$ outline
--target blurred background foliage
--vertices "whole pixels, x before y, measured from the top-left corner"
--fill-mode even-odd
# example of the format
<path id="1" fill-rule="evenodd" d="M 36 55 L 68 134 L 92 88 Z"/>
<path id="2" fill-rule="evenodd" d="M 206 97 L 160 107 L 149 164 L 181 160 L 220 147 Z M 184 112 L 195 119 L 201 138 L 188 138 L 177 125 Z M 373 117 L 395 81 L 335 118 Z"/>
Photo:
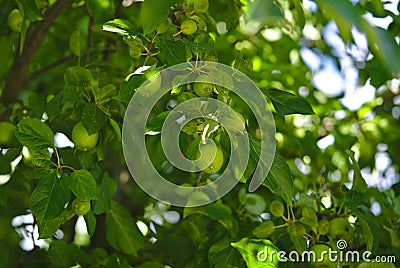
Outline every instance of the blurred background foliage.
<path id="1" fill-rule="evenodd" d="M 274 0 L 210 0 L 207 11 L 197 11 L 192 0 L 144 1 L 48 0 L 0 0 L 0 59 L 1 120 L 16 125 L 25 118 L 45 118 L 52 132 L 60 134 L 50 155 L 41 160 L 32 144 L 17 136 L 19 143 L 8 148 L 2 144 L 0 159 L 0 267 L 90 266 L 111 267 L 237 267 L 256 267 L 253 260 L 246 259 L 240 249 L 240 239 L 269 239 L 281 250 L 304 250 L 313 244 L 324 243 L 333 247 L 337 239 L 321 229 L 324 223 L 335 218 L 347 218 L 354 232 L 349 242 L 349 249 L 372 250 L 374 255 L 395 255 L 400 261 L 400 196 L 399 171 L 400 95 L 399 2 L 374 0 Z M 289 202 L 269 185 L 251 194 L 246 192 L 246 179 L 220 201 L 206 207 L 191 210 L 167 206 L 150 198 L 131 179 L 122 154 L 120 132 L 126 105 L 144 77 L 130 75 L 142 66 L 151 66 L 151 71 L 189 60 L 212 60 L 232 66 L 249 76 L 262 90 L 271 104 L 276 125 L 277 159 L 283 161 L 275 168 L 292 183 L 293 198 Z M 89 171 L 99 186 L 104 187 L 106 208 L 102 209 L 92 200 L 92 211 L 84 217 L 73 216 L 54 227 L 47 225 L 37 228 L 37 220 L 30 212 L 33 200 L 29 198 L 44 174 L 56 160 L 55 150 L 60 154 L 64 165 Z M 100 132 L 100 140 L 95 149 L 87 152 L 74 149 L 70 142 L 74 125 L 81 120 L 90 134 Z M 148 136 L 148 143 L 155 165 L 161 173 L 171 173 L 160 148 L 158 136 Z M 235 108 L 245 117 L 248 131 L 256 133 L 255 119 L 238 99 Z M 179 24 L 188 17 L 196 21 L 198 29 L 192 36 L 179 33 Z M 22 19 L 17 32 L 10 27 L 9 13 L 17 7 Z M 155 115 L 167 110 L 166 105 L 171 100 L 180 100 L 178 94 L 169 96 L 155 110 Z M 193 186 L 198 178 L 197 174 L 183 174 L 175 171 L 183 181 Z M 305 264 L 286 264 L 282 267 L 310 267 Z M 342 263 L 340 267 L 357 267 L 358 264 Z M 23 124 L 18 124 L 18 131 L 23 132 Z M 139 233 L 136 243 L 129 242 Z"/>

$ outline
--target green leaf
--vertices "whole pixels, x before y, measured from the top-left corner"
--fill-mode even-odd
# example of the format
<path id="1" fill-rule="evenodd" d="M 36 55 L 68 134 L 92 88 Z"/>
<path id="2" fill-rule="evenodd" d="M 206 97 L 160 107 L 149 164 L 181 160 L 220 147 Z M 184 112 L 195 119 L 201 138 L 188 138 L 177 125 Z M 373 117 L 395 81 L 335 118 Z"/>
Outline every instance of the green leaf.
<path id="1" fill-rule="evenodd" d="M 393 201 L 394 205 L 393 208 L 394 206 L 394 211 L 399 217 L 400 215 L 400 196 L 397 196 Z"/>
<path id="2" fill-rule="evenodd" d="M 89 212 L 84 215 L 84 218 L 86 223 L 89 236 L 92 237 L 94 234 L 96 227 L 96 218 L 92 210 L 89 211 Z"/>
<path id="3" fill-rule="evenodd" d="M 70 67 L 66 69 L 66 71 L 64 75 L 64 78 L 65 82 L 69 85 L 82 86 L 82 87 L 93 83 L 94 79 L 90 70 L 79 66 L 73 66 L 75 67 Z"/>
<path id="4" fill-rule="evenodd" d="M 328 234 L 329 232 L 330 227 L 330 223 L 327 219 L 323 219 L 319 221 L 317 229 L 319 234 L 324 235 Z"/>
<path id="5" fill-rule="evenodd" d="M 52 121 L 54 118 L 60 114 L 62 109 L 59 108 L 62 107 L 63 103 L 63 92 L 60 92 L 60 93 L 53 97 L 47 104 L 45 109 L 49 119 L 49 121 Z"/>
<path id="6" fill-rule="evenodd" d="M 278 21 L 282 21 L 283 17 L 281 11 L 276 4 L 276 2 L 274 1 L 255 0 L 250 2 L 246 5 L 245 14 L 245 18 L 247 22 L 257 22 L 262 24 L 259 26 L 268 25 L 275 25 Z"/>
<path id="7" fill-rule="evenodd" d="M 370 43 L 371 50 L 379 57 L 380 62 L 384 64 L 384 68 L 395 75 L 398 75 L 400 72 L 400 66 L 397 61 L 392 59 L 400 58 L 400 49 L 394 38 L 385 30 L 378 27 L 373 27 L 366 22 L 364 22 L 364 29 L 366 33 L 368 38 L 368 42 Z"/>
<path id="8" fill-rule="evenodd" d="M 170 13 L 172 4 L 176 1 L 172 0 L 165 0 L 161 1 L 157 0 L 147 0 L 143 2 L 141 13 L 141 19 L 143 26 L 143 33 L 146 35 L 157 29 L 162 23 L 166 21 L 167 17 Z"/>
<path id="9" fill-rule="evenodd" d="M 121 141 L 122 139 L 121 132 L 121 128 L 120 126 L 114 119 L 110 118 L 109 119 L 110 124 L 113 129 L 115 134 L 116 134 L 118 141 Z"/>
<path id="10" fill-rule="evenodd" d="M 263 185 L 267 187 L 274 193 L 278 194 L 284 199 L 286 203 L 290 204 L 294 196 L 294 190 L 293 179 L 288 165 L 282 156 L 275 154 L 272 165 L 266 179 L 264 180 Z M 250 141 L 250 155 L 255 161 L 259 161 L 259 152 L 260 144 L 259 140 L 255 138 L 251 138 Z"/>
<path id="11" fill-rule="evenodd" d="M 162 133 L 161 132 L 164 122 L 170 111 L 166 111 L 159 114 L 155 117 L 148 121 L 146 128 L 145 135 L 156 135 L 160 133 Z"/>
<path id="12" fill-rule="evenodd" d="M 380 229 L 381 229 L 379 224 L 376 220 L 374 215 L 372 214 L 370 210 L 365 207 L 361 207 L 361 209 L 357 209 L 356 214 L 360 221 L 366 244 L 368 250 L 372 252 L 374 252 L 378 249 L 380 240 Z"/>
<path id="13" fill-rule="evenodd" d="M 127 260 L 123 257 L 116 254 L 111 254 L 113 255 L 109 256 L 101 267 L 108 268 L 130 268 L 133 266 L 130 266 Z"/>
<path id="14" fill-rule="evenodd" d="M 31 111 L 31 116 L 37 118 L 41 119 L 43 114 L 45 110 L 45 103 L 43 99 L 37 94 L 35 93 L 31 93 L 29 96 L 29 104 Z"/>
<path id="15" fill-rule="evenodd" d="M 302 217 L 300 220 L 300 222 L 304 224 L 309 226 L 315 233 L 318 227 L 318 218 L 315 211 L 312 209 L 307 207 L 303 207 L 302 212 Z"/>
<path id="16" fill-rule="evenodd" d="M 134 267 L 138 268 L 165 268 L 165 265 L 158 261 L 150 261 L 143 263 L 137 266 Z"/>
<path id="17" fill-rule="evenodd" d="M 240 241 L 230 244 L 239 251 L 246 263 L 249 268 L 267 267 L 276 268 L 278 267 L 278 254 L 280 250 L 269 240 L 263 239 L 251 239 L 244 237 Z M 266 257 L 265 262 L 263 259 L 259 260 L 258 257 Z M 272 257 L 272 260 L 269 258 Z"/>
<path id="18" fill-rule="evenodd" d="M 82 100 L 82 93 L 88 92 L 91 93 L 93 88 L 97 88 L 97 81 L 93 77 L 91 71 L 82 67 L 76 66 L 72 67 L 68 67 L 64 75 L 65 85 L 63 93 L 63 102 L 72 101 Z"/>
<path id="19" fill-rule="evenodd" d="M 353 24 L 359 29 L 361 29 L 362 22 L 361 20 L 361 16 L 358 10 L 352 5 L 350 1 L 344 0 L 330 1 L 322 0 L 317 1 L 319 7 L 320 7 L 327 17 L 334 19 L 336 23 L 345 42 L 349 42 L 351 39 L 351 29 Z"/>
<path id="20" fill-rule="evenodd" d="M 291 204 L 293 198 L 295 194 L 294 189 L 293 178 L 288 165 L 282 156 L 275 154 L 272 165 L 266 179 L 264 180 L 263 185 L 269 188 L 272 192 L 277 194 L 283 198 L 287 204 Z M 254 159 L 257 163 L 260 158 L 259 152 L 261 147 L 260 140 L 255 137 L 250 137 L 250 157 Z"/>
<path id="21" fill-rule="evenodd" d="M 99 195 L 98 193 L 98 198 L 95 202 L 94 206 L 94 210 L 93 210 L 95 214 L 101 214 L 109 211 L 111 207 L 111 204 L 112 198 L 115 193 L 117 189 L 117 185 L 113 179 L 107 174 L 109 173 L 104 172 L 100 186 Z"/>
<path id="22" fill-rule="evenodd" d="M 12 148 L 8 150 L 4 153 L 5 154 L 0 153 L 0 175 L 6 174 L 10 174 L 12 172 L 11 167 L 11 162 L 17 158 L 21 153 L 21 148 Z"/>
<path id="23" fill-rule="evenodd" d="M 210 267 L 217 267 L 217 265 L 224 265 L 222 267 L 244 267 L 243 261 L 240 255 L 237 250 L 231 246 L 231 240 L 227 239 L 228 238 L 223 238 L 212 245 L 209 250 L 208 255 L 209 263 Z"/>
<path id="24" fill-rule="evenodd" d="M 359 166 L 355 158 L 354 157 L 354 152 L 349 150 L 346 151 L 351 160 L 351 163 L 350 163 L 354 171 L 353 180 L 353 184 L 351 190 L 354 191 L 361 193 L 365 193 L 366 192 L 368 187 L 363 177 L 362 176 Z"/>
<path id="25" fill-rule="evenodd" d="M 284 214 L 284 206 L 282 202 L 278 200 L 273 200 L 270 204 L 269 208 L 271 213 L 276 217 L 282 217 Z"/>
<path id="26" fill-rule="evenodd" d="M 245 202 L 244 204 L 246 209 L 251 213 L 255 215 L 258 215 L 264 212 L 266 208 L 266 203 L 264 199 L 259 195 L 251 193 L 247 193 L 246 196 Z"/>
<path id="27" fill-rule="evenodd" d="M 176 41 L 165 38 L 157 38 L 156 43 L 157 48 L 159 48 L 160 52 L 160 56 L 164 63 L 168 66 L 172 66 L 180 63 L 184 63 L 186 61 L 186 57 L 185 44 L 180 40 Z"/>
<path id="28" fill-rule="evenodd" d="M 232 237 L 236 235 L 238 231 L 238 223 L 234 217 L 233 218 L 232 212 L 229 206 L 223 204 L 221 200 L 199 207 L 184 207 L 183 217 L 185 218 L 190 215 L 195 214 L 201 214 L 207 216 L 216 221 L 222 224 L 230 233 Z"/>
<path id="29" fill-rule="evenodd" d="M 36 5 L 35 0 L 17 0 L 18 4 L 21 10 L 23 11 L 24 15 L 25 18 L 30 21 L 38 21 L 43 20 L 43 18 Z"/>
<path id="30" fill-rule="evenodd" d="M 301 2 L 297 0 L 293 0 L 291 1 L 295 8 L 295 11 L 297 12 L 293 12 L 300 27 L 300 29 L 303 29 L 305 25 L 305 16 L 303 8 Z"/>
<path id="31" fill-rule="evenodd" d="M 287 229 L 290 239 L 291 240 L 293 244 L 295 249 L 299 252 L 303 252 L 303 251 L 307 250 L 307 239 L 302 236 L 302 234 L 299 234 L 297 230 L 295 225 L 291 224 Z"/>
<path id="32" fill-rule="evenodd" d="M 136 222 L 125 208 L 116 202 L 112 202 L 111 208 L 106 217 L 106 238 L 112 247 L 125 253 L 137 256 L 137 251 L 143 247 L 144 243 L 144 239 L 137 227 Z"/>
<path id="33" fill-rule="evenodd" d="M 30 207 L 33 213 L 39 221 L 51 220 L 61 215 L 64 210 L 65 205 L 69 202 L 70 196 L 70 192 L 64 185 L 65 182 L 61 181 L 65 179 L 64 175 L 60 174 L 53 170 L 45 172 L 41 178 L 38 186 L 33 192 L 30 198 Z"/>
<path id="34" fill-rule="evenodd" d="M 108 116 L 100 109 L 94 104 L 90 103 L 86 103 L 83 109 L 82 114 L 82 122 L 88 133 L 90 135 L 97 133 L 105 126 L 108 119 Z"/>
<path id="35" fill-rule="evenodd" d="M 159 72 L 162 68 L 162 67 L 157 68 L 154 64 L 153 66 L 147 66 L 145 67 L 147 68 L 142 70 L 138 69 L 133 73 L 127 76 L 125 80 L 121 83 L 120 89 L 118 95 L 118 100 L 126 104 L 127 105 L 130 101 L 134 94 L 137 88 L 138 88 L 147 80 L 152 77 L 155 73 Z"/>
<path id="36" fill-rule="evenodd" d="M 82 56 L 85 52 L 85 50 L 87 46 L 87 40 L 86 38 L 81 31 L 77 30 L 75 30 L 72 34 L 69 40 L 69 45 L 71 50 L 74 54 L 78 56 Z"/>
<path id="37" fill-rule="evenodd" d="M 7 186 L 5 185 L 0 185 L 0 205 L 4 206 L 2 207 L 7 207 L 8 199 L 8 195 Z"/>
<path id="38" fill-rule="evenodd" d="M 240 7 L 239 2 L 228 0 L 223 0 L 215 1 L 209 0 L 209 6 L 208 13 L 203 13 L 206 19 L 212 27 L 215 32 L 216 30 L 215 24 L 215 19 L 218 19 L 218 21 L 224 21 L 226 24 L 228 30 L 236 28 L 239 23 L 239 17 L 241 17 L 243 12 Z"/>
<path id="39" fill-rule="evenodd" d="M 86 170 L 78 170 L 71 174 L 70 176 L 69 187 L 76 197 L 82 200 L 90 200 L 97 199 L 97 197 L 98 191 L 96 182 L 90 172 Z"/>
<path id="40" fill-rule="evenodd" d="M 20 121 L 18 125 L 18 129 L 15 134 L 20 143 L 25 146 L 32 149 L 37 150 L 49 148 L 54 146 L 54 135 L 51 129 L 46 124 L 42 122 L 38 119 L 27 118 Z"/>
<path id="41" fill-rule="evenodd" d="M 33 150 L 31 151 L 32 157 L 32 164 L 38 167 L 42 167 L 43 168 L 48 169 L 51 167 L 51 163 L 50 156 L 48 149 L 43 149 L 41 150 Z"/>
<path id="42" fill-rule="evenodd" d="M 275 225 L 273 221 L 269 220 L 268 221 L 264 221 L 259 224 L 253 231 L 253 235 L 257 237 L 258 238 L 267 238 L 271 235 L 272 235 L 275 230 Z"/>
<path id="43" fill-rule="evenodd" d="M 282 115 L 297 114 L 302 114 L 306 115 L 315 114 L 311 106 L 304 98 L 300 97 L 288 92 L 275 89 L 264 89 L 263 91 L 271 101 L 274 106 L 276 111 Z"/>
<path id="44" fill-rule="evenodd" d="M 39 235 L 39 239 L 51 238 L 56 232 L 59 228 L 61 226 L 62 222 L 61 216 L 50 220 L 40 221 L 38 223 Z"/>
<path id="45" fill-rule="evenodd" d="M 60 240 L 53 240 L 50 245 L 48 253 L 52 263 L 58 266 L 65 267 L 70 267 L 74 266 L 81 263 L 84 267 L 88 262 L 83 252 L 73 244 L 68 244 L 64 241 Z"/>
<path id="46" fill-rule="evenodd" d="M 103 24 L 102 29 L 102 30 L 110 32 L 117 33 L 123 35 L 127 35 L 133 31 L 133 27 L 131 23 L 129 21 L 122 19 L 114 19 Z"/>

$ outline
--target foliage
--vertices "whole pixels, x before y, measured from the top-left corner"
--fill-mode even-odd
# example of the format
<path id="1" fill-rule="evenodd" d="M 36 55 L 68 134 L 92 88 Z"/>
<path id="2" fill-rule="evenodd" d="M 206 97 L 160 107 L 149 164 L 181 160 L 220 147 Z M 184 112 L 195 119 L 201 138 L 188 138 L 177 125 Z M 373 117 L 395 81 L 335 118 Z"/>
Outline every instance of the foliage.
<path id="1" fill-rule="evenodd" d="M 17 1 L 1 0 L 0 47 L 2 66 L 0 73 L 0 121 L 15 125 L 1 123 L 0 184 L 0 267 L 11 267 L 195 267 L 266 267 L 257 258 L 257 252 L 267 249 L 301 252 L 320 243 L 336 250 L 338 240 L 345 238 L 348 244 L 346 250 L 371 251 L 372 256 L 395 256 L 400 261 L 399 132 L 399 83 L 395 78 L 400 75 L 399 17 L 378 0 L 338 1 L 260 0 L 154 0 L 134 1 L 56 0 Z M 183 186 L 203 185 L 215 179 L 215 172 L 188 173 L 176 169 L 167 162 L 160 145 L 160 129 L 171 107 L 202 94 L 225 102 L 243 117 L 251 145 L 250 158 L 247 169 L 237 186 L 222 199 L 201 207 L 176 208 L 156 201 L 142 191 L 130 176 L 123 157 L 121 142 L 121 130 L 126 107 L 140 85 L 158 71 L 179 63 L 198 60 L 219 62 L 236 68 L 251 78 L 262 91 L 272 109 L 276 126 L 277 151 L 270 171 L 262 187 L 250 194 L 247 189 L 259 156 L 260 141 L 257 121 L 243 101 L 224 88 L 187 85 L 172 89 L 154 108 L 146 129 L 146 144 L 155 168 L 164 176 Z M 357 110 L 351 110 L 340 101 L 342 95 L 329 96 L 317 89 L 312 77 L 320 70 L 310 70 L 300 51 L 306 48 L 344 67 L 343 58 L 322 33 L 333 19 L 347 50 L 347 59 L 357 68 L 359 85 L 371 84 L 376 89 L 374 98 Z M 196 155 L 197 145 L 207 123 L 216 125 L 218 130 L 208 135 L 219 143 L 224 156 L 230 156 L 229 138 L 217 122 L 200 117 L 184 126 L 180 138 L 183 154 Z M 353 27 L 364 33 L 369 49 L 361 59 L 351 52 L 357 45 Z M 390 17 L 391 22 L 387 30 L 374 26 L 364 18 L 367 13 L 379 18 Z M 309 267 L 307 263 L 281 262 L 278 267 Z M 356 263 L 336 262 L 334 267 L 358 267 Z M 87 145 L 71 146 L 71 142 L 59 142 L 66 138 L 80 144 L 93 137 Z M 72 134 L 77 123 L 85 135 Z M 151 87 L 157 90 L 160 82 L 155 78 Z M 335 141 L 325 146 L 319 145 L 330 138 Z M 267 264 L 277 267 L 275 259 Z M 378 184 L 370 178 L 380 178 Z"/>

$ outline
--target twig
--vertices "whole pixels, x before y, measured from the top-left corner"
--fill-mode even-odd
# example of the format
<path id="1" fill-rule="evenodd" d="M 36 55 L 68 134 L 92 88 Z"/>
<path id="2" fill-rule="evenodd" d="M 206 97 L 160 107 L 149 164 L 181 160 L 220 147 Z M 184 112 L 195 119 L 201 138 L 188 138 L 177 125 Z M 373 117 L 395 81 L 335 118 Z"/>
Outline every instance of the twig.
<path id="1" fill-rule="evenodd" d="M 66 62 L 74 57 L 74 56 L 75 55 L 71 54 L 67 56 L 66 56 L 55 61 L 43 67 L 36 71 L 32 74 L 25 80 L 24 85 L 28 84 L 33 80 L 35 79 L 43 73 L 65 62 Z"/>
<path id="2" fill-rule="evenodd" d="M 6 104 L 16 101 L 20 92 L 23 88 L 24 82 L 29 70 L 29 66 L 37 50 L 40 46 L 48 31 L 57 17 L 61 14 L 63 10 L 71 4 L 71 0 L 59 0 L 44 13 L 43 21 L 32 24 L 28 29 L 23 49 L 21 54 L 16 52 L 14 60 L 9 72 L 0 100 L 1 103 Z"/>
<path id="3" fill-rule="evenodd" d="M 90 57 L 91 49 L 93 46 L 93 39 L 92 41 L 93 30 L 95 22 L 94 18 L 93 13 L 90 7 L 89 2 L 88 0 L 85 0 L 85 5 L 86 11 L 88 15 L 89 19 L 88 32 L 88 45 L 87 49 L 86 54 L 85 64 L 88 65 L 90 61 Z"/>

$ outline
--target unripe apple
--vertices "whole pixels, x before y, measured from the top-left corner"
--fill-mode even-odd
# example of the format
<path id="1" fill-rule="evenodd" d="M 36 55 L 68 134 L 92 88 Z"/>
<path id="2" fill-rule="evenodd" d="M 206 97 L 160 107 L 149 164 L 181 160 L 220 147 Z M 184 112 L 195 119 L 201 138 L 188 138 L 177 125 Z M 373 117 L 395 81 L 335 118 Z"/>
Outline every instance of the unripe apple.
<path id="1" fill-rule="evenodd" d="M 201 97 L 207 97 L 211 95 L 213 93 L 214 85 L 210 83 L 200 82 L 196 82 L 194 85 L 194 90 L 197 95 Z M 210 80 L 210 78 L 206 75 L 201 75 L 195 80 L 200 81 L 206 79 L 206 80 Z"/>
<path id="2" fill-rule="evenodd" d="M 86 200 L 75 199 L 72 203 L 72 211 L 77 215 L 84 215 L 88 213 L 90 211 L 91 207 L 90 201 Z"/>
<path id="3" fill-rule="evenodd" d="M 80 150 L 85 151 L 95 148 L 99 139 L 99 134 L 97 133 L 90 135 L 88 133 L 82 122 L 78 122 L 74 127 L 72 133 L 72 140 L 76 148 Z"/>
<path id="4" fill-rule="evenodd" d="M 347 219 L 341 218 L 336 218 L 332 220 L 331 219 L 329 231 L 328 235 L 334 239 L 337 240 L 343 239 L 349 242 L 350 241 L 352 240 L 354 231 Z"/>
<path id="5" fill-rule="evenodd" d="M 14 9 L 9 13 L 8 20 L 8 24 L 11 29 L 16 32 L 21 32 L 22 22 L 23 24 L 23 18 L 19 9 Z"/>
<path id="6" fill-rule="evenodd" d="M 324 244 L 316 244 L 311 247 L 308 251 L 311 251 L 315 253 L 315 261 L 311 259 L 310 266 L 311 267 L 336 267 L 334 263 L 330 261 L 329 256 L 329 250 L 331 250 L 332 249 L 328 246 Z"/>
<path id="7" fill-rule="evenodd" d="M 203 31 L 207 31 L 207 26 L 205 21 L 200 17 L 196 15 L 194 15 L 190 17 L 190 19 L 195 21 L 197 25 L 197 30 Z"/>
<path id="8" fill-rule="evenodd" d="M 195 0 L 194 3 L 194 8 L 196 12 L 203 13 L 207 11 L 209 7 L 209 3 L 208 0 Z"/>
<path id="9" fill-rule="evenodd" d="M 210 174 L 214 174 L 218 172 L 221 168 L 224 162 L 224 160 L 223 153 L 221 149 L 218 145 L 214 145 L 216 146 L 216 151 L 215 156 L 210 165 L 203 170 L 205 173 Z M 197 158 L 202 157 L 200 159 L 199 165 L 202 166 L 206 165 L 211 160 L 212 154 L 214 150 L 213 147 L 215 146 L 212 144 L 201 144 L 200 142 L 199 148 L 200 146 L 200 151 L 198 151 L 197 156 L 196 154 Z"/>
<path id="10" fill-rule="evenodd" d="M 14 132 L 16 130 L 16 126 L 9 122 L 0 122 L 0 147 L 3 148 L 8 148 L 12 146 L 17 142 Z"/>

